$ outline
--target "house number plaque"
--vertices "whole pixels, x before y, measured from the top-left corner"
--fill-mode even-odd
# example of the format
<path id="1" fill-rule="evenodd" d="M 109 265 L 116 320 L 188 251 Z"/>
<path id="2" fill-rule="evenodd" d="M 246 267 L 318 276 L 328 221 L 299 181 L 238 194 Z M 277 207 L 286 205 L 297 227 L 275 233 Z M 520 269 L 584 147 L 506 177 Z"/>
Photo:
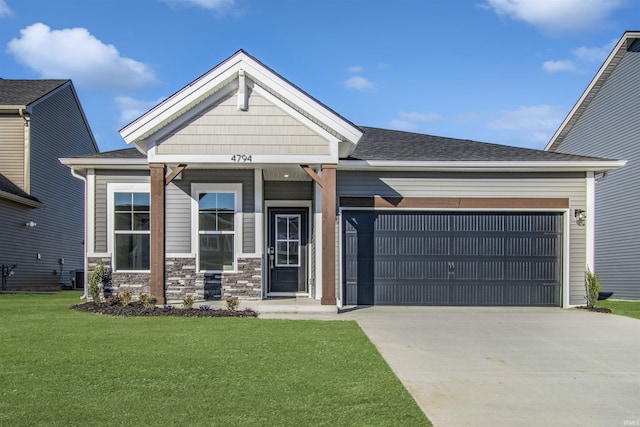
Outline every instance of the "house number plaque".
<path id="1" fill-rule="evenodd" d="M 252 155 L 240 154 L 233 154 L 235 155 L 231 156 L 231 160 L 232 162 L 241 163 L 251 163 L 252 161 Z"/>

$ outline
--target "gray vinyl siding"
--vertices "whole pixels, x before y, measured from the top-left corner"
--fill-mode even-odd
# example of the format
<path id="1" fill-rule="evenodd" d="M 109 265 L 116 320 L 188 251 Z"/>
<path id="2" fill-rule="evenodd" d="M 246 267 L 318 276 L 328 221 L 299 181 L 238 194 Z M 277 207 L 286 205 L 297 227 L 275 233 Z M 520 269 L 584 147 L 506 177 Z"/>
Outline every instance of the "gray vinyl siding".
<path id="1" fill-rule="evenodd" d="M 57 158 L 94 153 L 96 149 L 70 86 L 65 86 L 33 105 L 31 113 L 30 144 L 31 149 L 30 178 L 30 193 L 44 203 L 44 208 L 25 208 L 13 203 L 1 201 L 0 223 L 10 225 L 0 235 L 0 263 L 19 265 L 9 283 L 12 289 L 34 289 L 57 286 L 60 282 L 61 269 L 65 272 L 84 269 L 84 182 L 72 176 L 68 168 L 60 164 Z M 24 227 L 26 221 L 34 221 L 37 225 L 33 228 Z M 59 263 L 64 258 L 64 264 Z"/>
<path id="2" fill-rule="evenodd" d="M 626 54 L 586 109 L 583 114 L 557 148 L 558 152 L 608 158 L 629 160 L 625 167 L 612 171 L 603 179 L 597 175 L 596 200 L 595 225 L 595 270 L 602 281 L 602 292 L 618 299 L 640 299 L 640 229 L 636 222 L 636 214 L 640 209 L 640 194 L 638 188 L 640 176 L 640 45 L 637 41 L 632 51 Z"/>
<path id="3" fill-rule="evenodd" d="M 265 181 L 263 189 L 264 193 L 264 200 L 313 200 L 313 181 Z"/>
<path id="4" fill-rule="evenodd" d="M 285 155 L 329 155 L 329 142 L 259 94 L 254 91 L 248 97 L 249 107 L 247 111 L 238 111 L 236 94 L 229 95 L 215 105 L 194 117 L 189 123 L 180 127 L 169 135 L 163 138 L 157 146 L 157 153 L 162 154 L 201 154 L 218 155 L 222 154 Z"/>
<path id="5" fill-rule="evenodd" d="M 585 209 L 586 199 L 586 181 L 584 173 L 550 173 L 546 174 L 518 173 L 493 174 L 487 173 L 426 173 L 404 172 L 356 172 L 338 171 L 337 182 L 337 196 L 359 196 L 408 197 L 498 197 L 569 198 L 571 209 Z M 569 233 L 570 250 L 569 259 L 570 304 L 584 304 L 584 274 L 586 262 L 585 229 L 571 221 Z"/>
<path id="6" fill-rule="evenodd" d="M 17 115 L 0 115 L 0 173 L 1 173 L 19 187 L 25 190 L 24 181 L 24 152 L 25 148 L 24 137 L 24 123 L 23 119 Z"/>
<path id="7" fill-rule="evenodd" d="M 104 253 L 108 252 L 107 245 L 107 184 L 112 183 L 150 183 L 149 171 L 127 171 L 105 170 L 96 170 L 95 187 L 95 252 L 100 253 Z"/>

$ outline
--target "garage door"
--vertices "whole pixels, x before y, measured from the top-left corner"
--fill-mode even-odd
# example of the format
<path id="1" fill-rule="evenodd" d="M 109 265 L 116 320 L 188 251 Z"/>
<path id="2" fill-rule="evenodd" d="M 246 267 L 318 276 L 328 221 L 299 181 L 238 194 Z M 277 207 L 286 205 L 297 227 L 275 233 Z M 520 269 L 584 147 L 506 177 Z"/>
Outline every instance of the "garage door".
<path id="1" fill-rule="evenodd" d="M 501 213 L 441 213 L 382 211 L 342 211 L 343 246 L 342 250 L 344 299 L 347 305 L 385 304 L 390 305 L 510 305 L 561 306 L 562 250 L 562 213 L 521 214 Z"/>

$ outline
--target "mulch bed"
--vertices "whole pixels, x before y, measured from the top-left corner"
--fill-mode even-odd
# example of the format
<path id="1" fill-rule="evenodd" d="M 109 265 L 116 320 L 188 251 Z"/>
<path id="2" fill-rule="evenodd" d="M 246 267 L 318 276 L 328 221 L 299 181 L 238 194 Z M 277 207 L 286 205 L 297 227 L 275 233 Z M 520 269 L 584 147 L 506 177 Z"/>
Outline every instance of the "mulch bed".
<path id="1" fill-rule="evenodd" d="M 258 317 L 258 313 L 252 310 L 248 309 L 240 311 L 232 311 L 224 309 L 205 309 L 193 308 L 189 309 L 177 308 L 168 308 L 160 307 L 148 308 L 139 302 L 134 302 L 124 306 L 120 304 L 114 304 L 90 302 L 86 302 L 81 304 L 70 305 L 69 308 L 75 310 L 113 316 L 167 316 L 192 317 Z"/>
<path id="2" fill-rule="evenodd" d="M 612 310 L 608 308 L 602 307 L 597 307 L 589 308 L 585 306 L 579 306 L 578 309 L 588 310 L 590 311 L 602 313 L 612 313 Z"/>

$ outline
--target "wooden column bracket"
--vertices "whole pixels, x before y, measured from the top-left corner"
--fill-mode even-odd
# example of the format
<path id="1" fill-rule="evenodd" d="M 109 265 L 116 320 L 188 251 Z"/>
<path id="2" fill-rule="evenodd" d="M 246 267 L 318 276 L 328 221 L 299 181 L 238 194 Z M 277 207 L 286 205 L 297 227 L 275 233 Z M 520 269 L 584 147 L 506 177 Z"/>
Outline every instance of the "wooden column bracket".
<path id="1" fill-rule="evenodd" d="M 188 166 L 185 164 L 180 164 L 175 168 L 174 168 L 170 174 L 165 177 L 165 186 L 169 185 L 177 175 L 178 175 Z"/>
<path id="2" fill-rule="evenodd" d="M 322 189 L 323 185 L 323 182 L 322 178 L 318 175 L 316 173 L 312 168 L 307 165 L 301 165 L 301 168 L 319 185 Z"/>

